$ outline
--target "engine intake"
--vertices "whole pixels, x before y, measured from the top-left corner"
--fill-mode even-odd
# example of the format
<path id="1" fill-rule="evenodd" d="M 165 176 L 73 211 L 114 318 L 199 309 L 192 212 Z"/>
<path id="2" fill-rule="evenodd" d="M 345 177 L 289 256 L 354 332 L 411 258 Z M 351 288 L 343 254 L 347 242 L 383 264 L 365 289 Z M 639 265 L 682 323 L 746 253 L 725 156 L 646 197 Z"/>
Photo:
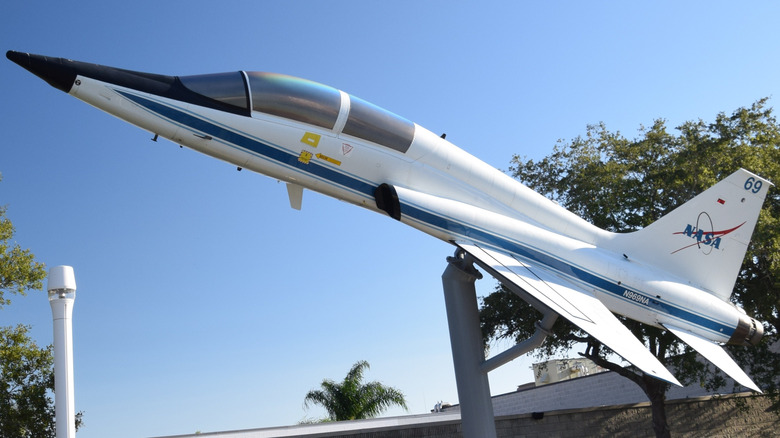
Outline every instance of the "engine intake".
<path id="1" fill-rule="evenodd" d="M 377 206 L 379 209 L 385 212 L 391 217 L 400 221 L 401 217 L 401 212 L 400 203 L 396 189 L 391 185 L 383 183 L 375 190 L 374 195 Z"/>

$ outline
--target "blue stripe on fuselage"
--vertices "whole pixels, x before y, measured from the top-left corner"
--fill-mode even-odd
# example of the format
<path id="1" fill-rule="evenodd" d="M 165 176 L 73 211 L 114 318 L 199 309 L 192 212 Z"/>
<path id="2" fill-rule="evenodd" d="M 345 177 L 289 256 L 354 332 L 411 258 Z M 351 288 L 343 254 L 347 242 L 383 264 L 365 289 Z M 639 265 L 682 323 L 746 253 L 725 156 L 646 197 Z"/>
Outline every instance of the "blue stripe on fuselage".
<path id="1" fill-rule="evenodd" d="M 184 127 L 204 133 L 269 160 L 316 176 L 330 183 L 335 184 L 373 199 L 377 184 L 367 182 L 312 161 L 307 164 L 300 162 L 297 155 L 291 154 L 249 136 L 225 128 L 214 122 L 189 114 L 183 110 L 140 96 L 117 90 L 121 94 L 147 110 Z M 496 248 L 500 248 L 521 258 L 559 272 L 566 276 L 587 284 L 634 305 L 644 305 L 622 297 L 626 287 L 614 283 L 585 270 L 544 253 L 540 250 L 525 246 L 506 237 L 499 236 L 465 223 L 406 204 L 402 204 L 402 214 L 428 226 L 479 241 Z M 653 311 L 669 315 L 710 330 L 719 335 L 731 336 L 735 328 L 646 295 L 639 291 L 631 291 L 648 298 L 652 306 L 647 307 Z"/>
<path id="2" fill-rule="evenodd" d="M 445 230 L 505 251 L 531 263 L 555 270 L 567 277 L 589 285 L 631 304 L 644 307 L 645 311 L 652 311 L 668 315 L 709 330 L 720 336 L 730 336 L 735 328 L 656 298 L 635 290 L 628 289 L 623 285 L 619 285 L 596 275 L 582 268 L 563 261 L 532 247 L 525 246 L 504 236 L 498 236 L 490 232 L 454 220 L 409 204 L 401 204 L 402 215 L 420 222 L 428 226 Z M 623 295 L 626 289 L 648 298 L 649 305 L 645 305 L 626 298 Z"/>
<path id="3" fill-rule="evenodd" d="M 124 96 L 148 110 L 185 127 L 207 134 L 212 137 L 234 145 L 277 163 L 295 168 L 304 173 L 312 174 L 323 179 L 359 193 L 372 199 L 377 186 L 373 185 L 332 169 L 313 160 L 308 163 L 299 162 L 298 156 L 247 136 L 225 128 L 213 122 L 188 114 L 182 110 L 139 96 L 121 91 L 117 91 Z"/>

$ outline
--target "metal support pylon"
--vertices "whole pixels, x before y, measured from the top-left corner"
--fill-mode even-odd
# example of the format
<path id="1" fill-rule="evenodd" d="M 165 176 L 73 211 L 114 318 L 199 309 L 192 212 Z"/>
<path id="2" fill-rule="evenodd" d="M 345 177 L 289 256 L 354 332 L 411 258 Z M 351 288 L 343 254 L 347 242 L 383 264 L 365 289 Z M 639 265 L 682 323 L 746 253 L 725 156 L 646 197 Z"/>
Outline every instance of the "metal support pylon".
<path id="1" fill-rule="evenodd" d="M 459 250 L 454 257 L 447 257 L 448 265 L 442 276 L 443 287 L 460 408 L 463 434 L 464 438 L 496 438 L 496 432 L 488 377 L 487 372 L 482 370 L 484 359 L 484 350 L 481 333 L 475 285 L 475 281 L 483 276 L 474 266 L 470 256 Z"/>
<path id="2" fill-rule="evenodd" d="M 550 331 L 558 316 L 555 312 L 541 305 L 537 307 L 544 315 L 543 319 L 536 324 L 536 331 L 531 337 L 489 360 L 485 360 L 479 317 L 475 281 L 482 278 L 482 274 L 476 270 L 472 257 L 459 248 L 453 257 L 447 257 L 448 265 L 442 276 L 443 287 L 460 408 L 463 434 L 464 438 L 496 438 L 496 433 L 489 381 L 487 373 L 500 366 L 540 346 Z M 523 292 L 512 287 L 516 294 Z"/>

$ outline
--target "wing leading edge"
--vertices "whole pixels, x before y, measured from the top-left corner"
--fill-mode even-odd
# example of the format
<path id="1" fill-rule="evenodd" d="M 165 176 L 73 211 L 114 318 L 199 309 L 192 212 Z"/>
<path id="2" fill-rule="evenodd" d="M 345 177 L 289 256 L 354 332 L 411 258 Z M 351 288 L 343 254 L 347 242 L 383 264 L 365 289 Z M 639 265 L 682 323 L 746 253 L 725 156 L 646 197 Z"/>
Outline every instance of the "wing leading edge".
<path id="1" fill-rule="evenodd" d="M 455 243 L 477 260 L 492 270 L 494 275 L 527 293 L 540 302 L 593 336 L 622 357 L 646 373 L 662 380 L 681 386 L 679 382 L 650 352 L 609 310 L 601 301 L 572 283 L 561 278 L 540 267 L 530 265 L 519 260 L 511 254 L 482 246 L 472 242 L 458 241 Z"/>

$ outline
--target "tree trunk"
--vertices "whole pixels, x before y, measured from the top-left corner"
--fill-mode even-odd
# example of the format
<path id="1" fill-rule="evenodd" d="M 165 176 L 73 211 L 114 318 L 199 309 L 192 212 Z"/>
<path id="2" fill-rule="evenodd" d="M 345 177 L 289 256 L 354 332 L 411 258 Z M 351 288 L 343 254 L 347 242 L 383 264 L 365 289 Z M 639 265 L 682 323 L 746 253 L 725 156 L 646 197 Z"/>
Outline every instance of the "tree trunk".
<path id="1" fill-rule="evenodd" d="M 651 402 L 652 416 L 652 421 L 653 429 L 657 438 L 671 438 L 671 434 L 667 419 L 665 407 L 665 395 L 668 384 L 664 382 L 644 374 L 642 378 L 644 384 L 643 389 Z"/>
<path id="2" fill-rule="evenodd" d="M 585 353 L 580 353 L 581 356 L 591 359 L 595 363 L 600 366 L 627 378 L 637 384 L 643 391 L 651 402 L 652 416 L 652 426 L 657 438 L 671 438 L 671 432 L 667 420 L 665 408 L 665 394 L 669 387 L 669 383 L 663 381 L 642 373 L 638 374 L 629 369 L 608 361 L 599 355 L 600 343 L 589 341 Z"/>

